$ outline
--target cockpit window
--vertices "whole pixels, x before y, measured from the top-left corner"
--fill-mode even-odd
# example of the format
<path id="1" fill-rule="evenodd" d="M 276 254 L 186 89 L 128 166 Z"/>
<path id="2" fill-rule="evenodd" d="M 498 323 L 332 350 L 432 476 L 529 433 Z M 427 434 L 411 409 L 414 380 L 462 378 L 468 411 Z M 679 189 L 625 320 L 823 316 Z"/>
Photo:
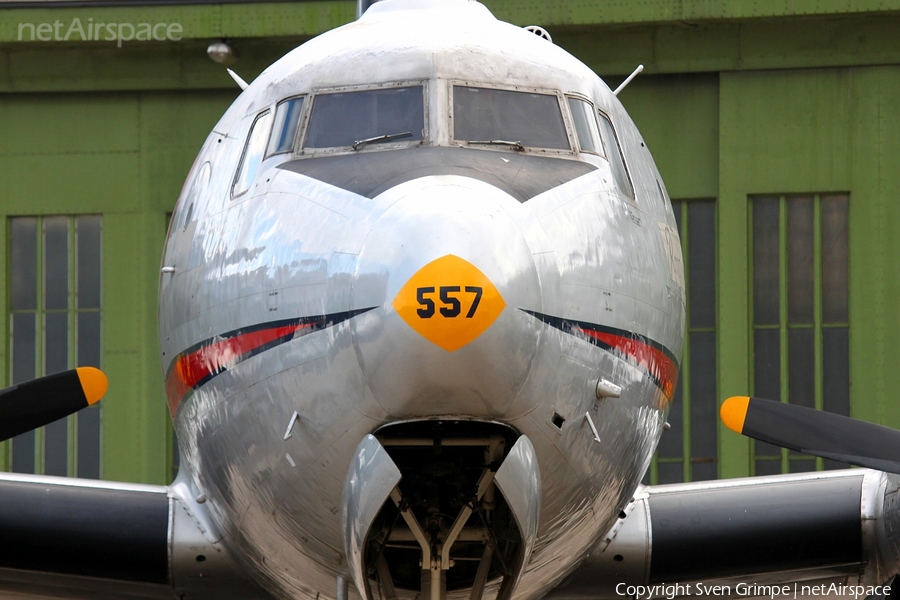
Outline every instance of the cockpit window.
<path id="1" fill-rule="evenodd" d="M 597 122 L 592 105 L 588 102 L 578 98 L 569 97 L 568 102 L 572 115 L 578 143 L 582 152 L 587 152 L 604 155 Z"/>
<path id="2" fill-rule="evenodd" d="M 247 192 L 254 180 L 262 159 L 270 129 L 271 118 L 272 112 L 267 110 L 257 116 L 251 127 L 236 176 L 232 191 L 232 198 Z"/>
<path id="3" fill-rule="evenodd" d="M 613 176 L 618 189 L 629 198 L 633 200 L 635 197 L 634 189 L 628 173 L 623 154 L 611 121 L 607 115 L 602 112 L 598 112 L 599 120 Z"/>
<path id="4" fill-rule="evenodd" d="M 280 102 L 276 108 L 274 125 L 266 154 L 267 156 L 291 151 L 298 126 L 304 97 L 297 97 Z"/>
<path id="5" fill-rule="evenodd" d="M 552 94 L 504 90 L 456 85 L 453 89 L 453 138 L 458 141 L 466 141 L 470 143 L 505 144 L 518 148 L 527 147 L 564 150 L 571 150 L 557 96 Z"/>
<path id="6" fill-rule="evenodd" d="M 325 148 L 348 147 L 358 150 L 368 145 L 422 140 L 424 136 L 424 89 L 422 85 L 318 94 L 314 99 L 305 144 L 305 148 Z"/>

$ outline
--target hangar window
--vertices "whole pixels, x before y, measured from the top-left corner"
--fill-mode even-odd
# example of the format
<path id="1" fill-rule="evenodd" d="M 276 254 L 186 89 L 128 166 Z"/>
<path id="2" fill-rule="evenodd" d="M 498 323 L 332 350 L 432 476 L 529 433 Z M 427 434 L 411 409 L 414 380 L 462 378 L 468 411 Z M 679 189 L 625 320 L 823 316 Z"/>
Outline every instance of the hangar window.
<path id="1" fill-rule="evenodd" d="M 9 297 L 10 365 L 9 382 L 16 384 L 79 366 L 101 367 L 102 220 L 99 215 L 18 217 L 9 219 Z M 101 474 L 101 405 L 97 404 L 39 429 L 19 435 L 11 440 L 11 460 L 7 467 L 15 472 L 91 478 L 99 478 Z"/>
<path id="2" fill-rule="evenodd" d="M 572 97 L 568 97 L 568 102 L 571 112 L 578 142 L 581 151 L 604 155 L 596 118 L 594 112 L 593 106 L 588 102 L 579 98 Z"/>
<path id="3" fill-rule="evenodd" d="M 752 226 L 752 355 L 753 395 L 849 416 L 850 381 L 849 377 L 848 194 L 843 194 L 751 196 Z M 843 464 L 790 451 L 757 441 L 754 445 L 754 471 L 758 475 L 818 470 L 825 468 L 844 468 Z"/>
<path id="4" fill-rule="evenodd" d="M 549 93 L 537 93 L 455 85 L 453 89 L 453 140 L 476 144 L 507 146 L 519 149 L 529 148 L 571 150 L 557 95 Z"/>
<path id="5" fill-rule="evenodd" d="M 686 320 L 685 336 L 679 380 L 667 419 L 672 428 L 662 434 L 646 483 L 663 484 L 714 479 L 718 476 L 718 409 L 716 349 L 716 204 L 713 200 L 672 201 L 681 241 L 685 274 Z"/>
<path id="6" fill-rule="evenodd" d="M 304 97 L 297 97 L 280 102 L 276 107 L 274 123 L 271 136 L 266 154 L 267 156 L 282 153 L 289 152 L 293 147 L 299 123 Z"/>
<path id="7" fill-rule="evenodd" d="M 635 196 L 634 188 L 631 181 L 626 165 L 620 144 L 610 118 L 602 112 L 598 112 L 602 136 L 606 151 L 605 154 L 609 159 L 614 180 L 619 191 L 627 197 L 634 200 Z"/>
<path id="8" fill-rule="evenodd" d="M 425 135 L 424 90 L 422 85 L 349 91 L 320 93 L 314 97 L 304 147 L 310 149 L 339 148 L 350 148 L 358 151 L 368 146 L 385 144 L 414 142 L 423 140 Z"/>
<path id="9" fill-rule="evenodd" d="M 257 116 L 251 126 L 232 189 L 232 197 L 236 197 L 248 191 L 254 181 L 262 159 L 268 137 L 271 120 L 271 111 L 267 110 Z"/>

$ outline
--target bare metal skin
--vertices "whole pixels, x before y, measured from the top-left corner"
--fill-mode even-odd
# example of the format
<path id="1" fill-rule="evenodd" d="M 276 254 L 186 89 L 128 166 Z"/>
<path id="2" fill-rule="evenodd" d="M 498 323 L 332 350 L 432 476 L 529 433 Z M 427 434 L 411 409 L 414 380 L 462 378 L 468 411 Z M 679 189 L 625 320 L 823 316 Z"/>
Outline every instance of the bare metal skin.
<path id="1" fill-rule="evenodd" d="M 529 439 L 537 462 L 522 473 L 539 491 L 536 533 L 520 543 L 531 551 L 505 591 L 499 573 L 488 578 L 484 597 L 539 598 L 579 565 L 596 539 L 609 530 L 635 491 L 654 451 L 674 389 L 684 330 L 684 284 L 677 230 L 669 199 L 650 154 L 620 102 L 587 67 L 550 42 L 494 18 L 475 2 L 386 0 L 373 6 L 360 20 L 308 42 L 270 67 L 244 91 L 215 127 L 198 155 L 172 218 L 160 281 L 160 342 L 169 398 L 185 469 L 237 560 L 274 595 L 287 598 L 335 598 L 337 578 L 351 579 L 351 561 L 366 559 L 344 547 L 342 524 L 345 482 L 358 445 L 371 432 L 387 447 L 391 423 L 442 422 L 449 440 L 470 421 Z M 425 133 L 420 141 L 397 139 L 342 149 L 311 151 L 301 145 L 313 98 L 324 90 L 406 83 L 425 86 Z M 467 144 L 453 139 L 453 87 L 459 85 L 548 93 L 558 98 L 571 150 L 520 149 L 508 144 Z M 306 94 L 298 142 L 293 151 L 264 158 L 248 192 L 232 197 L 235 175 L 253 119 L 283 99 Z M 442 158 L 448 170 L 404 174 L 400 183 L 360 194 L 358 181 L 343 186 L 303 173 L 313 162 L 344 156 L 383 162 L 402 172 L 413 154 L 443 148 L 454 150 Z M 612 120 L 635 196 L 623 193 L 607 157 L 580 151 L 567 96 L 585 98 Z M 575 165 L 572 178 L 526 198 L 516 197 L 535 159 Z M 476 153 L 479 169 L 503 169 L 512 160 L 529 160 L 510 190 L 450 168 L 462 153 Z M 461 314 L 427 322 L 414 311 L 428 311 L 417 293 L 452 314 L 452 301 L 441 302 L 439 288 L 457 284 Z M 469 598 L 472 583 L 441 593 L 448 598 Z M 397 585 L 398 597 L 411 598 L 420 591 Z M 595 389 L 602 379 L 608 393 L 599 399 Z M 362 180 L 367 166 L 354 166 Z M 510 443 L 494 458 L 505 459 Z"/>

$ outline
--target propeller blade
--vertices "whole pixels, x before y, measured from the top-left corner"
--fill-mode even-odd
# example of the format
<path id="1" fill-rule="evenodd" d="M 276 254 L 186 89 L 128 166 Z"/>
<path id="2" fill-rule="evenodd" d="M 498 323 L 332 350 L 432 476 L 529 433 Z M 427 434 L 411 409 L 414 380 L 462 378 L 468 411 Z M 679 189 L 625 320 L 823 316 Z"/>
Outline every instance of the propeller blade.
<path id="1" fill-rule="evenodd" d="M 755 439 L 807 454 L 888 472 L 900 474 L 900 431 L 828 412 L 758 398 L 742 397 L 731 397 L 724 402 L 720 410 L 721 419 L 729 429 Z"/>
<path id="2" fill-rule="evenodd" d="M 0 441 L 2 441 L 65 417 L 98 402 L 106 392 L 108 385 L 107 376 L 98 369 L 91 367 L 80 367 L 75 369 L 43 377 L 0 390 Z"/>

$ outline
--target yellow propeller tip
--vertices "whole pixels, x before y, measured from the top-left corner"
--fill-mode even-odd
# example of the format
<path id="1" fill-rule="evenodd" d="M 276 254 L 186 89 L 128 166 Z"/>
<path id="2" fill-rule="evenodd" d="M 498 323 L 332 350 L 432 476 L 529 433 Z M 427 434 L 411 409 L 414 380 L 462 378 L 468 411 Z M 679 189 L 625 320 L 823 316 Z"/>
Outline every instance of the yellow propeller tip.
<path id="1" fill-rule="evenodd" d="M 725 400 L 720 409 L 720 417 L 725 426 L 738 433 L 742 433 L 749 405 L 750 398 L 745 396 L 734 396 Z"/>
<path id="2" fill-rule="evenodd" d="M 105 374 L 99 369 L 92 367 L 79 367 L 76 370 L 88 405 L 92 405 L 99 401 L 104 395 L 108 388 L 108 380 Z"/>

